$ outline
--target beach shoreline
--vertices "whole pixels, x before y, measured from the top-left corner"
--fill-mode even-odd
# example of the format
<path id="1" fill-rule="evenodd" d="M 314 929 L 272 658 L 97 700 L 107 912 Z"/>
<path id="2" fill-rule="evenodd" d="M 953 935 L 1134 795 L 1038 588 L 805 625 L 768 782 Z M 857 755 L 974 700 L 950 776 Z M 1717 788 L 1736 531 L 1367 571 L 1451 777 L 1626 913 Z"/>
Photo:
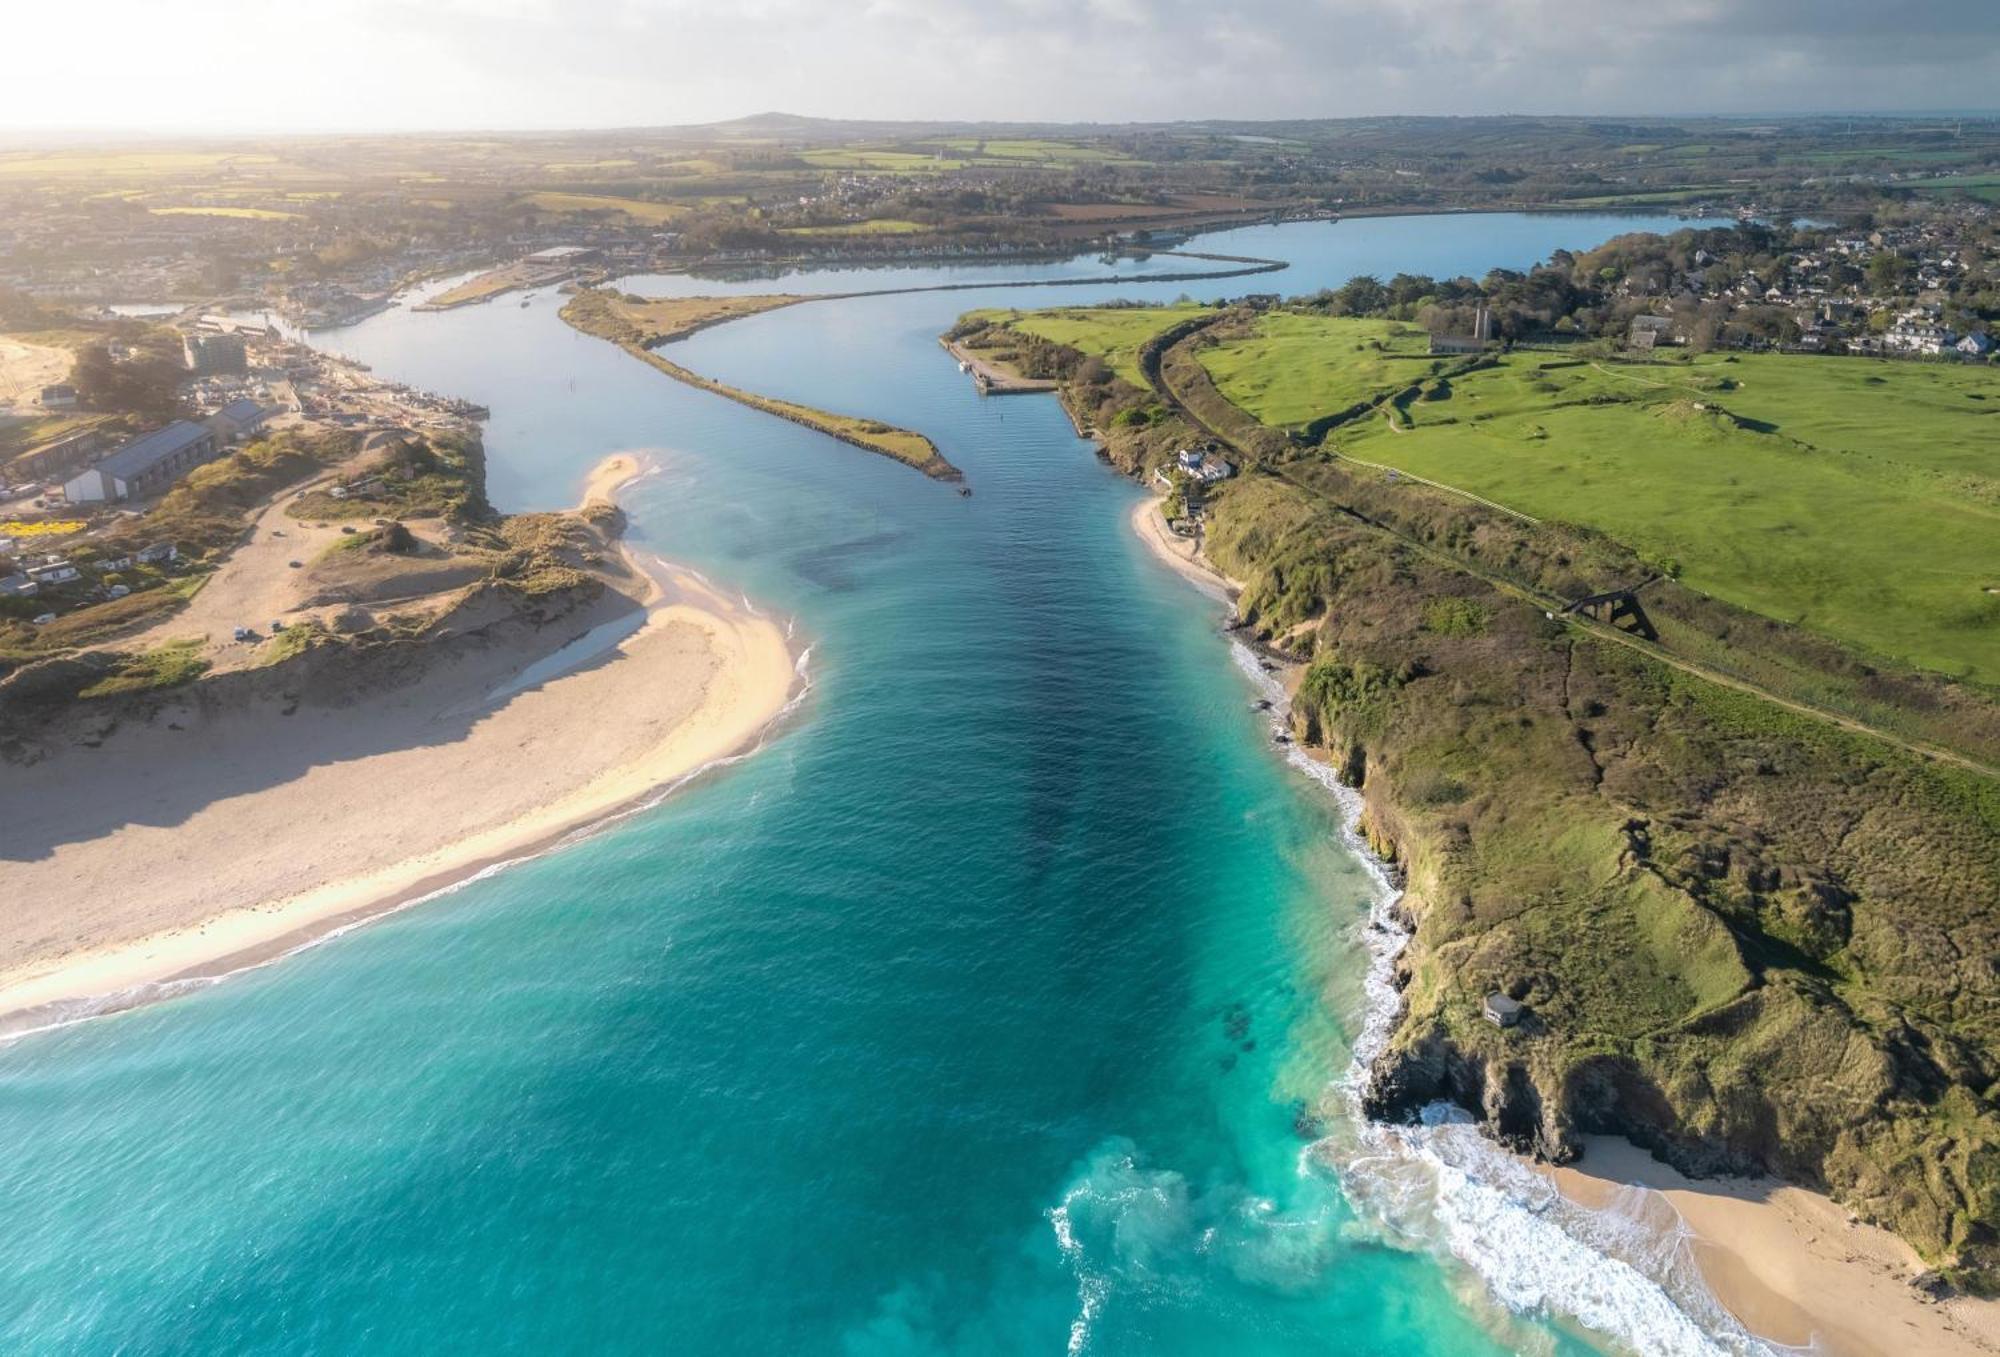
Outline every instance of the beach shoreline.
<path id="1" fill-rule="evenodd" d="M 1732 1178 L 1694 1180 L 1619 1137 L 1590 1136 L 1583 1157 L 1570 1167 L 1538 1166 L 1567 1200 L 1582 1208 L 1638 1222 L 1643 1228 L 1683 1232 L 1698 1271 L 1714 1299 L 1756 1337 L 1781 1347 L 1809 1349 L 1826 1357 L 1894 1357 L 1917 1351 L 1936 1357 L 1987 1357 L 2000 1352 L 2000 1303 L 1960 1295 L 1935 1300 L 1913 1284 L 1928 1271 L 1913 1249 L 1892 1233 L 1864 1222 L 1823 1194 L 1772 1179 Z"/>
<path id="2" fill-rule="evenodd" d="M 1225 603 L 1233 603 L 1244 587 L 1214 567 L 1207 559 L 1198 542 L 1177 536 L 1169 528 L 1160 509 L 1165 497 L 1161 495 L 1150 495 L 1136 503 L 1128 519 L 1132 530 L 1157 558 L 1207 595 Z"/>
<path id="3" fill-rule="evenodd" d="M 1760 1342 L 1829 1357 L 1896 1357 L 1916 1351 L 1941 1357 L 2000 1357 L 2000 1303 L 1960 1295 L 1936 1300 L 1914 1284 L 1928 1270 L 1913 1249 L 1890 1231 L 1860 1221 L 1826 1195 L 1773 1179 L 1692 1180 L 1621 1137 L 1590 1136 L 1584 1156 L 1574 1165 L 1555 1167 L 1515 1157 L 1532 1172 L 1543 1175 L 1572 1205 L 1657 1234 L 1663 1241 L 1682 1236 L 1701 1283 L 1716 1303 Z M 1232 602 L 1243 587 L 1208 564 L 1196 542 L 1172 534 L 1158 510 L 1164 497 L 1150 494 L 1132 508 L 1129 525 L 1154 556 L 1212 599 Z M 1385 973 L 1376 1001 L 1388 1011 L 1400 1002 Z M 1323 751 L 1294 748 L 1287 756 L 1325 767 Z M 1289 693 L 1288 675 L 1266 675 L 1264 680 Z M 1366 842 L 1353 834 L 1350 847 L 1374 860 Z M 1386 899 L 1395 896 L 1384 878 Z"/>
<path id="4" fill-rule="evenodd" d="M 754 751 L 794 703 L 804 679 L 786 631 L 773 619 L 725 597 L 693 574 L 619 546 L 644 594 L 631 603 L 645 612 L 637 629 L 525 689 L 473 707 L 456 738 L 431 740 L 421 720 L 405 716 L 395 730 L 412 734 L 417 747 L 331 753 L 332 767 L 312 766 L 297 778 L 224 799 L 228 812 L 297 822 L 297 856 L 324 850 L 335 866 L 303 889 L 257 895 L 257 875 L 221 883 L 199 914 L 182 901 L 167 926 L 16 959 L 0 970 L 0 1038 L 125 1009 L 264 964 L 591 832 L 648 806 L 698 774 Z M 343 788 L 391 777 L 444 802 L 472 781 L 506 779 L 531 761 L 539 770 L 527 804 L 509 804 L 505 817 L 478 823 L 484 802 L 462 811 L 462 832 L 410 854 L 385 821 L 400 814 L 392 797 L 341 797 L 332 828 L 313 822 L 317 778 L 338 778 Z M 18 867 L 24 895 L 59 904 L 67 865 L 95 852 L 100 872 L 157 851 L 161 835 L 180 831 L 126 823 L 109 835 L 59 848 Z M 645 470 L 638 459 L 622 453 L 600 462 L 587 479 L 582 503 L 607 502 Z M 572 737 L 581 749 L 574 779 L 549 774 L 548 760 L 565 754 Z M 224 864 L 183 860 L 177 876 L 221 875 Z M 499 690 L 490 667 L 466 679 L 490 695 Z M 228 846 L 229 837 L 212 832 L 196 849 Z M 609 736 L 599 714 L 607 709 L 623 712 Z M 433 722 L 454 715 L 446 692 L 445 711 L 418 714 Z M 636 710 L 656 692 L 662 694 L 654 712 Z M 118 776 L 122 768 L 106 760 L 99 776 Z M 509 658 L 546 663 L 547 653 Z"/>

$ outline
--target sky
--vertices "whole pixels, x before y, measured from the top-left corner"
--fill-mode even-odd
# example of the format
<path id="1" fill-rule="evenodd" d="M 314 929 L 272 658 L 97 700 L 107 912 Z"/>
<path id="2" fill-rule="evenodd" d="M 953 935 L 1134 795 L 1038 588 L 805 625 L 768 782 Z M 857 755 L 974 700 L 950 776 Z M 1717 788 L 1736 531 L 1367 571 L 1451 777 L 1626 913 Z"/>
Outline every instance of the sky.
<path id="1" fill-rule="evenodd" d="M 1670 114 L 1971 109 L 2000 107 L 2000 0 L 420 0 L 24 0 L 0 26 L 17 59 L 0 82 L 0 129 L 100 129 L 219 132 L 575 128 L 699 123 L 772 110 L 827 117 L 1103 122 L 1484 113 Z"/>

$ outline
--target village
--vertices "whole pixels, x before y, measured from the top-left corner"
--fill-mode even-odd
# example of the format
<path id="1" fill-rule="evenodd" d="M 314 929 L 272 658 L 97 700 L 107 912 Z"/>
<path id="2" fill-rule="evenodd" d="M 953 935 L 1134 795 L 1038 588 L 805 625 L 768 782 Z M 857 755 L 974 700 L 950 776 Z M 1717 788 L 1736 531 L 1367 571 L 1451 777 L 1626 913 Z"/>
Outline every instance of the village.
<path id="1" fill-rule="evenodd" d="M 63 432 L 0 463 L 0 612 L 45 627 L 73 611 L 172 583 L 184 574 L 179 543 L 167 539 L 128 551 L 129 529 L 189 474 L 256 439 L 286 433 L 305 436 L 345 430 L 361 438 L 422 433 L 475 438 L 484 409 L 376 378 L 363 367 L 287 337 L 266 324 L 223 315 L 189 315 L 176 328 L 182 353 L 181 417 L 145 428 L 134 417 L 79 409 L 79 391 L 71 381 L 48 383 L 4 413 L 21 420 L 56 418 Z M 108 344 L 112 363 L 135 361 L 129 345 Z"/>

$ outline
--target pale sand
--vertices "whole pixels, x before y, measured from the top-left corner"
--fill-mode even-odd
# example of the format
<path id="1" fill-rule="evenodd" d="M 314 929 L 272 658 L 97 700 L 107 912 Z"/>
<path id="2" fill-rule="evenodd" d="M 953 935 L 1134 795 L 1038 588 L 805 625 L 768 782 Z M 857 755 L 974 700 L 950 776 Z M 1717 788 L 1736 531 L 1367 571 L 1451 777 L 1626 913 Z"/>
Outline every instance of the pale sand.
<path id="1" fill-rule="evenodd" d="M 1932 1303 L 1908 1284 L 1925 1269 L 1913 1250 L 1888 1231 L 1851 1221 L 1847 1210 L 1821 1194 L 1769 1180 L 1691 1180 L 1621 1138 L 1589 1137 L 1583 1158 L 1573 1167 L 1547 1170 L 1566 1197 L 1592 1210 L 1608 1210 L 1671 1226 L 1671 1216 L 1656 1220 L 1669 1207 L 1693 1237 L 1694 1258 L 1715 1297 L 1752 1332 L 1777 1344 L 1800 1347 L 1811 1344 L 1828 1357 L 1982 1357 L 2000 1352 L 2000 1304 L 1964 1298 Z"/>
<path id="2" fill-rule="evenodd" d="M 1181 537 L 1172 532 L 1160 511 L 1165 496 L 1156 496 L 1141 501 L 1134 507 L 1130 520 L 1133 530 L 1158 558 L 1210 595 L 1226 602 L 1232 601 L 1242 591 L 1242 585 L 1221 572 L 1209 562 L 1198 541 Z"/>
<path id="3" fill-rule="evenodd" d="M 259 703 L 218 715 L 189 700 L 168 718 L 117 732 L 100 749 L 70 749 L 32 767 L 0 769 L 10 815 L 0 822 L 0 1030 L 26 1030 L 77 1012 L 115 1008 L 158 995 L 160 982 L 225 973 L 263 960 L 607 819 L 702 768 L 753 746 L 790 701 L 799 676 L 783 629 L 686 573 L 656 564 L 644 623 L 628 636 L 538 685 L 495 702 L 490 696 L 555 647 L 595 624 L 614 624 L 638 605 L 617 599 L 556 635 L 529 637 L 530 645 L 474 648 L 401 689 L 348 706 Z M 593 474 L 588 495 L 600 499 L 639 471 L 636 462 L 613 460 Z"/>

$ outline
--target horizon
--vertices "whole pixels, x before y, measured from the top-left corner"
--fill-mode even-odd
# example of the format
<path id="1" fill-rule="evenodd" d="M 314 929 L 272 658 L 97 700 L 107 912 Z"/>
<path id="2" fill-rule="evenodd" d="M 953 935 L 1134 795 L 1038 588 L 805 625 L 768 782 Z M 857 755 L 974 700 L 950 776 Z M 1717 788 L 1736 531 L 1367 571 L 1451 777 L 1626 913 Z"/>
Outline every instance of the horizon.
<path id="1" fill-rule="evenodd" d="M 65 13 L 41 6 L 15 21 L 13 37 L 37 58 L 0 90 L 0 127 L 12 135 L 164 130 L 167 135 L 369 134 L 588 131 L 705 125 L 738 117 L 740 108 L 811 107 L 838 121 L 925 122 L 928 109 L 959 108 L 969 122 L 1119 125 L 1197 121 L 1271 122 L 1361 117 L 1788 117 L 1838 91 L 1859 116 L 1926 116 L 1958 107 L 1981 108 L 2000 81 L 2000 7 L 1942 0 L 1892 11 L 1855 0 L 1769 0 L 1748 10 L 1716 0 L 1664 0 L 1639 14 L 1609 1 L 1514 0 L 1498 7 L 1469 0 L 1251 0 L 1227 17 L 1185 0 L 1094 0 L 1070 10 L 1044 0 L 885 0 L 835 7 L 779 0 L 725 8 L 705 0 L 630 0 L 607 13 L 552 0 L 451 0 L 420 10 L 364 0 L 333 0 L 306 13 L 273 12 L 242 0 L 193 0 L 168 12 L 130 0 L 108 0 L 97 36 L 80 44 Z M 220 74 L 173 81 L 162 128 L 161 74 Z"/>
<path id="2" fill-rule="evenodd" d="M 1556 112 L 1500 111 L 1472 113 L 1398 112 L 1337 115 L 1106 120 L 1079 119 L 906 117 L 879 118 L 797 113 L 782 109 L 766 109 L 696 122 L 451 125 L 376 127 L 327 125 L 278 128 L 177 126 L 157 127 L 82 124 L 63 127 L 0 123 L 0 143 L 37 144 L 115 140 L 143 141 L 342 138 L 495 137 L 643 134 L 712 131 L 772 119 L 836 129 L 861 127 L 975 129 L 1078 129 L 1103 134 L 1161 132 L 1217 126 L 1267 126 L 1381 122 L 1595 122 L 1609 120 L 1638 123 L 1758 123 L 1846 119 L 1887 122 L 1953 119 L 1976 122 L 2000 121 L 2000 104 L 1984 107 L 1887 109 L 1821 108 L 1634 113 L 1611 110 Z"/>

